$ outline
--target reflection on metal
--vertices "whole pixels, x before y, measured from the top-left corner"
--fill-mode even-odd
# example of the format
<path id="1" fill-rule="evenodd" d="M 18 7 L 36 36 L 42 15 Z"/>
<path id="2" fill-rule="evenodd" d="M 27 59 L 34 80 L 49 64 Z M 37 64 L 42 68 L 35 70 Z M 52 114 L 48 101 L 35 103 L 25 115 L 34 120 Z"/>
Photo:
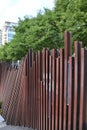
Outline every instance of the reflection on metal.
<path id="1" fill-rule="evenodd" d="M 67 88 L 67 106 L 69 106 L 69 102 L 70 94 L 70 64 L 68 62 L 68 75 Z"/>

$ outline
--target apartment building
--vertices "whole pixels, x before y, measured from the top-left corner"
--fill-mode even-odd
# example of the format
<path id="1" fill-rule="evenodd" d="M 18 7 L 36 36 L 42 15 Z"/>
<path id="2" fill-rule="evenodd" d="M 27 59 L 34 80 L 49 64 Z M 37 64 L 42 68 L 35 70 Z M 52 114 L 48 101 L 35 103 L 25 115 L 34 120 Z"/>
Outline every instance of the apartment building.
<path id="1" fill-rule="evenodd" d="M 17 23 L 7 21 L 6 20 L 2 29 L 2 44 L 3 44 L 7 43 L 11 41 L 15 33 L 14 28 L 14 26 L 17 26 Z"/>

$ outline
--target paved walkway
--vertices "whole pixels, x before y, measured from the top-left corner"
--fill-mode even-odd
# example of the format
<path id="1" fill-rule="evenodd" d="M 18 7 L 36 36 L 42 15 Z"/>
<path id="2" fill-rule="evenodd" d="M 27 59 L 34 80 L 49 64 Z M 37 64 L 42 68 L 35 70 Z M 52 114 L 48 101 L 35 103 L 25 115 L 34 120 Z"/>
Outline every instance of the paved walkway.
<path id="1" fill-rule="evenodd" d="M 6 124 L 2 116 L 0 114 L 0 130 L 33 130 L 33 129 L 25 127 L 17 126 L 6 125 Z"/>
<path id="2" fill-rule="evenodd" d="M 1 122 L 3 123 L 0 123 L 0 130 L 33 130 L 33 129 L 25 127 L 13 126 L 8 125 L 8 127 L 5 122 Z"/>
<path id="3" fill-rule="evenodd" d="M 17 127 L 13 126 L 7 126 L 0 128 L 0 130 L 33 130 L 33 129 L 22 127 L 15 126 Z"/>

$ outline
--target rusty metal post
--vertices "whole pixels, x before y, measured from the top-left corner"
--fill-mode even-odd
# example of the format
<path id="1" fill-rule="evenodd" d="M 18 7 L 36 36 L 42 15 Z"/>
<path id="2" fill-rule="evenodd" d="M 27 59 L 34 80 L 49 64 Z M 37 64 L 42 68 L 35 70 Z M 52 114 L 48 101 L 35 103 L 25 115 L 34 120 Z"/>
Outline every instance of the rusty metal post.
<path id="1" fill-rule="evenodd" d="M 55 118 L 55 130 L 58 130 L 59 128 L 59 97 L 60 83 L 60 57 L 56 58 L 56 105 Z"/>
<path id="2" fill-rule="evenodd" d="M 68 80 L 69 84 L 68 82 L 69 88 L 69 92 L 68 99 L 69 97 L 68 101 L 69 100 L 68 104 L 69 102 L 68 111 L 68 130 L 73 130 L 73 104 L 74 96 L 73 98 L 74 92 L 73 94 L 74 86 L 74 57 L 69 57 L 69 67 L 68 72 L 69 70 L 69 76 L 68 74 L 69 78 L 69 82 Z"/>
<path id="3" fill-rule="evenodd" d="M 68 64 L 69 56 L 73 55 L 72 54 L 72 47 L 71 34 L 69 32 L 65 32 L 64 35 L 64 103 L 63 116 L 63 130 L 66 130 L 67 128 L 67 122 L 66 124 L 67 120 L 67 104 L 68 104 L 67 102 L 68 98 L 67 100 L 68 96 L 68 92 L 67 94 L 68 90 Z"/>
<path id="4" fill-rule="evenodd" d="M 48 72 L 49 60 L 49 51 L 50 50 L 46 49 L 46 130 L 48 130 L 49 126 L 48 128 L 48 120 L 49 122 L 48 113 L 48 103 L 49 105 L 48 100 L 48 94 L 49 90 L 48 83 L 49 71 Z"/>
<path id="5" fill-rule="evenodd" d="M 74 106 L 73 119 L 73 129 L 75 130 L 79 129 L 78 128 L 79 123 L 78 125 L 79 116 L 78 118 L 79 114 L 79 93 L 80 89 L 79 91 L 80 87 L 80 69 L 81 71 L 80 62 L 80 52 L 82 45 L 83 44 L 79 42 L 75 42 L 74 46 L 75 48 L 75 60 L 74 67 L 75 65 L 75 69 L 74 73 L 75 71 L 74 76 L 74 82 L 75 80 L 74 85 Z"/>
<path id="6" fill-rule="evenodd" d="M 46 101 L 45 103 L 46 99 L 46 49 L 44 47 L 42 54 L 42 69 L 43 77 L 42 75 L 43 85 L 43 130 L 46 130 L 46 119 L 45 121 L 46 117 Z"/>
<path id="7" fill-rule="evenodd" d="M 64 49 L 60 49 L 60 90 L 59 94 L 60 92 L 59 99 L 59 130 L 63 130 L 63 117 L 62 119 L 63 115 L 63 96 L 64 82 Z"/>
<path id="8" fill-rule="evenodd" d="M 38 59 L 37 57 L 38 62 L 37 71 L 38 71 L 37 76 L 37 95 L 38 95 L 37 99 L 37 103 L 38 107 L 37 105 L 38 109 L 38 130 L 40 130 L 41 126 L 40 127 L 41 123 L 40 125 L 40 120 L 41 112 L 40 114 L 41 108 L 40 110 L 41 103 L 41 99 L 40 95 L 41 91 L 40 80 L 40 66 L 41 68 L 40 64 L 41 60 L 40 62 L 40 57 L 41 55 L 39 50 L 38 52 Z"/>
<path id="9" fill-rule="evenodd" d="M 52 78 L 52 72 L 51 68 L 52 64 L 52 58 L 50 54 L 49 57 L 49 98 L 48 96 L 49 101 L 47 102 L 49 102 L 48 107 L 49 121 L 49 126 L 48 124 L 49 130 L 52 130 L 52 107 L 51 106 L 52 98 L 51 94 L 52 96 L 51 92 L 52 94 L 52 86 L 51 82 Z"/>
<path id="10" fill-rule="evenodd" d="M 52 85 L 52 130 L 56 129 L 55 128 L 55 51 L 57 50 L 53 49 L 52 52 L 51 57 L 52 55 L 52 83 L 51 81 Z"/>
<path id="11" fill-rule="evenodd" d="M 82 48 L 81 51 L 81 74 L 80 89 L 80 110 L 79 115 L 80 113 L 79 118 L 79 130 L 86 130 L 87 128 L 87 49 Z"/>

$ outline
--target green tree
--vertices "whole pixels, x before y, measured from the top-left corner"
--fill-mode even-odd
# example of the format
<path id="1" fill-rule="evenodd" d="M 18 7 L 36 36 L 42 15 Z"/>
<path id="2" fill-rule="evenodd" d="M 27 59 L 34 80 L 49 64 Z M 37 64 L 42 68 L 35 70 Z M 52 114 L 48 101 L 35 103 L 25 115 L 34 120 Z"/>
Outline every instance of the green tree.
<path id="1" fill-rule="evenodd" d="M 72 32 L 73 40 L 74 41 L 79 40 L 77 41 L 81 41 L 83 42 L 83 46 L 86 47 L 87 47 L 87 28 L 86 30 L 87 22 L 87 1 L 85 0 L 65 0 L 64 2 L 61 0 L 57 0 L 55 6 L 55 10 L 56 18 L 58 19 L 58 23 L 60 32 L 60 37 L 62 37 L 62 42 L 63 40 L 63 34 L 65 30 L 71 31 Z"/>
<path id="2" fill-rule="evenodd" d="M 8 47 L 7 48 L 7 57 L 5 58 L 15 60 L 20 59 L 26 54 L 29 48 L 33 48 L 36 52 L 39 48 L 39 50 L 42 50 L 43 47 L 46 47 L 51 49 L 54 48 L 58 48 L 62 45 L 58 42 L 60 41 L 59 34 L 58 24 L 56 22 L 54 12 L 47 9 L 44 9 L 44 14 L 41 13 L 43 12 L 39 12 L 37 15 L 37 17 L 27 18 L 29 17 L 24 17 L 24 19 L 23 20 L 19 19 L 18 25 L 19 26 L 15 27 L 15 31 L 16 33 L 12 41 L 10 42 Z"/>
<path id="3" fill-rule="evenodd" d="M 85 0 L 55 0 L 55 6 L 53 10 L 45 9 L 44 8 L 44 12 L 40 11 L 37 15 L 36 17 L 24 17 L 24 19 L 19 19 L 18 26 L 14 28 L 16 33 L 13 39 L 10 43 L 5 45 L 0 48 L 0 59 L 3 60 L 15 60 L 20 59 L 27 53 L 29 48 L 33 48 L 36 52 L 39 48 L 40 51 L 44 47 L 50 48 L 50 49 L 54 48 L 58 48 L 63 47 L 64 39 L 64 32 L 65 30 L 70 31 L 72 32 L 73 40 L 74 41 L 78 40 L 83 42 L 83 46 L 86 47 L 87 47 L 87 28 L 86 30 L 87 22 L 87 1 Z"/>
<path id="4" fill-rule="evenodd" d="M 37 17 L 33 18 L 30 19 L 25 17 L 25 18 L 22 22 L 20 19 L 19 24 L 19 26 L 15 28 L 16 34 L 14 38 L 15 42 L 19 42 L 27 44 L 27 47 L 30 47 L 36 50 L 40 49 L 40 50 L 44 47 L 49 47 L 50 49 L 55 48 L 60 46 L 60 44 L 58 44 L 59 38 L 58 36 L 59 30 L 55 20 L 55 16 L 53 12 L 54 11 L 51 11 L 47 9 L 45 9 L 43 15 L 40 11 L 37 15 Z"/>

